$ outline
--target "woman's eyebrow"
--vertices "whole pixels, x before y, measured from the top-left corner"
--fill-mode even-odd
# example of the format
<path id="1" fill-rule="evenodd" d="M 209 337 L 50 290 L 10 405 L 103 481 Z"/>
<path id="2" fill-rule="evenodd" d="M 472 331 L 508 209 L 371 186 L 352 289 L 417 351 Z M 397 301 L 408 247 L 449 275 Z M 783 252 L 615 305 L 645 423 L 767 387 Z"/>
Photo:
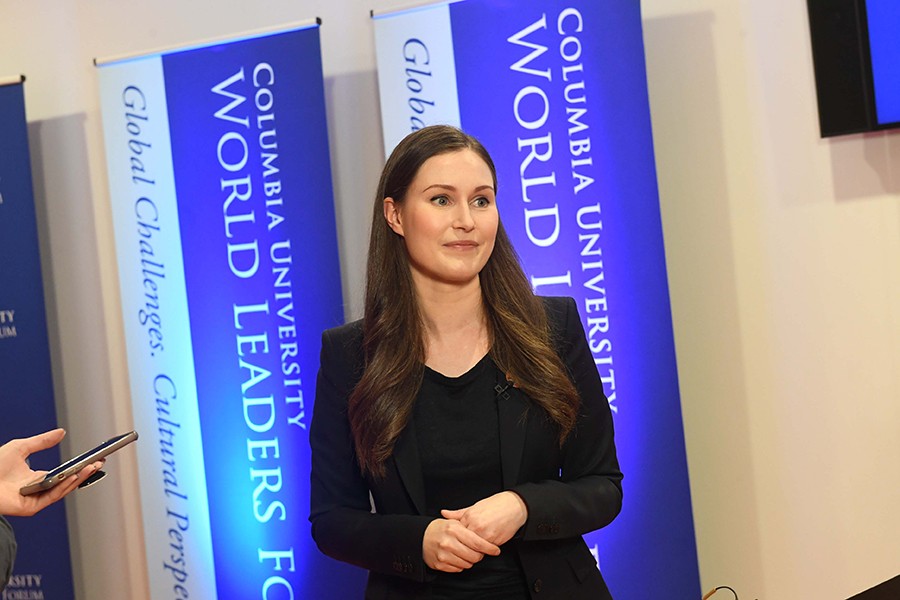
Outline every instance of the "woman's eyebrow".
<path id="1" fill-rule="evenodd" d="M 422 190 L 424 192 L 429 190 L 432 188 L 437 188 L 444 189 L 450 191 L 457 191 L 457 188 L 455 186 L 448 184 L 436 183 L 428 186 Z M 487 189 L 493 191 L 494 189 L 492 185 L 484 184 L 486 185 L 477 186 L 473 191 L 478 192 Z"/>
<path id="2" fill-rule="evenodd" d="M 448 184 L 436 183 L 437 184 L 432 184 L 423 189 L 423 192 L 435 188 L 445 189 L 451 191 L 456 191 L 456 187 Z"/>

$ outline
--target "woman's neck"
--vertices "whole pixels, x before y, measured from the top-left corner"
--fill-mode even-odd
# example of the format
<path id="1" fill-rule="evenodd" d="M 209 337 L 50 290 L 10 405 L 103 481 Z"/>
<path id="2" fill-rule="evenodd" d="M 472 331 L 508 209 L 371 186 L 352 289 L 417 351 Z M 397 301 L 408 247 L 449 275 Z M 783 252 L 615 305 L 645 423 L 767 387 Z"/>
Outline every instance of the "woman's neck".
<path id="1" fill-rule="evenodd" d="M 458 376 L 469 370 L 488 352 L 490 344 L 479 282 L 477 277 L 472 284 L 464 286 L 451 286 L 435 285 L 417 286 L 417 294 L 424 327 L 424 339 L 426 354 L 426 364 L 431 368 L 448 376 Z"/>

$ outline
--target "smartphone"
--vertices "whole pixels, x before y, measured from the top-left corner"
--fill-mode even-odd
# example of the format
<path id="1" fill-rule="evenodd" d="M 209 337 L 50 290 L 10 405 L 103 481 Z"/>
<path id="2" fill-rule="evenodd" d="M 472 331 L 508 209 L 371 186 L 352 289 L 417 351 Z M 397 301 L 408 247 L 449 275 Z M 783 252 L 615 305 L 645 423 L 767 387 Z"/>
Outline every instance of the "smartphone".
<path id="1" fill-rule="evenodd" d="M 134 430 L 130 432 L 116 436 L 90 450 L 79 455 L 62 464 L 50 471 L 43 477 L 32 482 L 20 489 L 20 494 L 27 495 L 45 491 L 55 486 L 68 476 L 78 473 L 86 466 L 103 458 L 138 439 L 138 434 Z M 85 486 L 97 481 L 106 474 L 101 471 L 97 471 L 86 481 L 81 486 Z"/>

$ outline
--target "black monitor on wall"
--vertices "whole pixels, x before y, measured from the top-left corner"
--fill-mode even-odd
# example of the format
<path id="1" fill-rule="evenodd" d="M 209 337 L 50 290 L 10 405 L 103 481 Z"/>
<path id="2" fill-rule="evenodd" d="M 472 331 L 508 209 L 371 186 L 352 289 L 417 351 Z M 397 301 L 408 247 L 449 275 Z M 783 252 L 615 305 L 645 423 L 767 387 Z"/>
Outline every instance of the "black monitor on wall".
<path id="1" fill-rule="evenodd" d="M 820 130 L 822 137 L 873 131 L 900 127 L 900 20 L 900 0 L 807 0 L 818 103 Z"/>

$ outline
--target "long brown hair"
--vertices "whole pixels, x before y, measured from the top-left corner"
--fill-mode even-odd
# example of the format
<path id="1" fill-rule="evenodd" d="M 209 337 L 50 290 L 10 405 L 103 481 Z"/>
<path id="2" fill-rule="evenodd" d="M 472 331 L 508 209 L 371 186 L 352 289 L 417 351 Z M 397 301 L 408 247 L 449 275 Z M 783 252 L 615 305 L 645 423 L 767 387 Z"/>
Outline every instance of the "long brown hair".
<path id="1" fill-rule="evenodd" d="M 385 473 L 384 463 L 391 454 L 396 440 L 408 422 L 423 378 L 425 356 L 424 329 L 412 278 L 404 239 L 390 229 L 383 215 L 383 200 L 389 196 L 400 205 L 421 165 L 432 156 L 468 149 L 480 156 L 490 169 L 495 191 L 497 187 L 496 169 L 490 155 L 478 140 L 453 127 L 439 125 L 424 128 L 406 136 L 390 155 L 383 170 L 375 198 L 368 256 L 363 334 L 364 372 L 349 397 L 348 414 L 358 461 L 363 472 L 378 477 Z M 562 362 L 554 350 L 543 304 L 533 293 L 509 239 L 500 222 L 493 251 L 480 275 L 482 298 L 491 344 L 490 355 L 497 366 L 558 425 L 560 445 L 573 428 L 579 407 L 579 398 Z"/>

